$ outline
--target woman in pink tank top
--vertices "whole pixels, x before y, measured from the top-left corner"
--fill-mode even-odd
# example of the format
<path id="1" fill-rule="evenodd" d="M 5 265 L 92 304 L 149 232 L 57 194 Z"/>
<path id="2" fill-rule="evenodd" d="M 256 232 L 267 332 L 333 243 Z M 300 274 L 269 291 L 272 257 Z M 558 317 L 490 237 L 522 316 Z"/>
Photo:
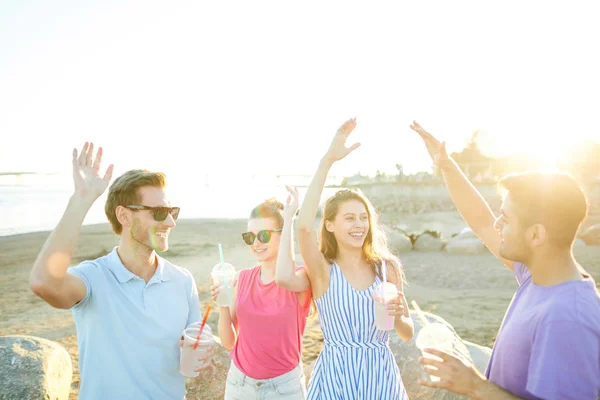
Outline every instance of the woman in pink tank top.
<path id="1" fill-rule="evenodd" d="M 268 199 L 253 209 L 248 220 L 248 231 L 242 234 L 243 239 L 256 259 L 257 265 L 252 268 L 241 270 L 236 278 L 232 304 L 228 307 L 220 307 L 218 330 L 222 345 L 231 352 L 232 361 L 226 381 L 225 399 L 306 399 L 306 383 L 301 361 L 302 347 L 302 338 L 310 308 L 310 285 L 304 268 L 295 266 L 292 232 L 293 219 L 298 207 L 297 196 L 290 196 L 285 206 L 275 199 Z M 219 289 L 213 285 L 210 291 L 215 301 Z"/>

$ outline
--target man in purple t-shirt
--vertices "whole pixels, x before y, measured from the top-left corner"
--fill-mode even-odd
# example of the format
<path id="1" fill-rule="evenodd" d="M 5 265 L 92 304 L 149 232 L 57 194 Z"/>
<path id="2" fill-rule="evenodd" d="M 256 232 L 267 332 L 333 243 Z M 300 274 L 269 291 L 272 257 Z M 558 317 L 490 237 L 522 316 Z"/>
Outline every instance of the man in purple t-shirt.
<path id="1" fill-rule="evenodd" d="M 438 382 L 420 382 L 425 386 L 443 388 L 478 399 L 559 399 L 596 400 L 600 398 L 600 298 L 594 280 L 574 259 L 572 248 L 578 230 L 587 213 L 587 200 L 578 183 L 565 173 L 531 172 L 506 176 L 500 183 L 505 192 L 500 216 L 496 218 L 489 206 L 453 160 L 446 153 L 445 146 L 415 122 L 411 127 L 421 136 L 431 157 L 442 172 L 452 200 L 467 223 L 493 254 L 515 273 L 519 287 L 506 314 L 495 344 L 485 378 L 467 360 L 435 349 L 425 349 L 441 359 L 420 358 L 427 372 L 440 378 Z"/>

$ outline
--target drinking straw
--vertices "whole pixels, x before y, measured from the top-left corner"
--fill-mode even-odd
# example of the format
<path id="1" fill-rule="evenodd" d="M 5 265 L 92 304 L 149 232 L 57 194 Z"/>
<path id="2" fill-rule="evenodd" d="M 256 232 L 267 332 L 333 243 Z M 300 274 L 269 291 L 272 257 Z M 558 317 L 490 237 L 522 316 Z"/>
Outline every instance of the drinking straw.
<path id="1" fill-rule="evenodd" d="M 387 267 L 385 262 L 382 262 L 382 273 L 383 283 L 385 284 L 387 280 Z"/>
<path id="2" fill-rule="evenodd" d="M 223 251 L 221 243 L 218 243 L 219 254 L 220 258 L 221 266 L 224 267 L 224 262 L 225 264 L 224 258 Z"/>
<path id="3" fill-rule="evenodd" d="M 210 310 L 212 305 L 208 303 L 207 308 L 202 322 L 197 336 L 196 341 L 193 347 L 193 350 L 197 350 L 196 349 L 199 343 L 200 337 L 207 320 Z"/>
<path id="4" fill-rule="evenodd" d="M 412 300 L 411 303 L 416 312 L 420 319 L 424 327 L 425 326 L 429 324 L 429 322 L 421 309 L 418 305 L 415 300 Z"/>

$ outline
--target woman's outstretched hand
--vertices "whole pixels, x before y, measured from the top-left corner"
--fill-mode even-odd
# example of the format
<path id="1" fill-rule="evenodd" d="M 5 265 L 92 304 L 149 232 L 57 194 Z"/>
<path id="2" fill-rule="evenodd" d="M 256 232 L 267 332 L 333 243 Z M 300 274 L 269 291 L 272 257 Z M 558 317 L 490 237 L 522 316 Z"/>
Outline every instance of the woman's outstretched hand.
<path id="1" fill-rule="evenodd" d="M 299 195 L 298 190 L 295 186 L 291 187 L 286 185 L 286 189 L 289 193 L 286 202 L 284 206 L 284 216 L 287 218 L 292 218 L 294 217 L 299 206 Z"/>
<path id="2" fill-rule="evenodd" d="M 343 159 L 345 157 L 360 146 L 360 143 L 356 143 L 347 148 L 346 142 L 351 132 L 355 129 L 356 125 L 356 118 L 350 119 L 340 126 L 335 135 L 326 154 L 326 158 L 333 162 Z"/>

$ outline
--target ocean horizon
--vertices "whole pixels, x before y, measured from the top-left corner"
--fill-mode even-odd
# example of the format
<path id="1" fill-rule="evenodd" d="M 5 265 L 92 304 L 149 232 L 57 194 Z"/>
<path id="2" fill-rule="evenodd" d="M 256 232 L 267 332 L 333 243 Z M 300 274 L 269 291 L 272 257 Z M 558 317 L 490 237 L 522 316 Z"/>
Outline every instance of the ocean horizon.
<path id="1" fill-rule="evenodd" d="M 252 208 L 267 198 L 275 197 L 284 203 L 287 197 L 286 184 L 298 186 L 302 197 L 312 177 L 300 175 L 282 175 L 242 176 L 228 177 L 207 175 L 194 184 L 169 178 L 168 194 L 173 206 L 181 207 L 180 219 L 246 219 Z M 9 174 L 0 176 L 0 237 L 33 232 L 53 230 L 62 216 L 73 190 L 71 174 L 37 174 Z M 108 223 L 104 210 L 107 191 L 92 206 L 85 219 L 83 225 Z M 323 198 L 333 194 L 339 187 L 324 189 Z M 331 185 L 340 184 L 331 178 L 327 183 Z"/>

